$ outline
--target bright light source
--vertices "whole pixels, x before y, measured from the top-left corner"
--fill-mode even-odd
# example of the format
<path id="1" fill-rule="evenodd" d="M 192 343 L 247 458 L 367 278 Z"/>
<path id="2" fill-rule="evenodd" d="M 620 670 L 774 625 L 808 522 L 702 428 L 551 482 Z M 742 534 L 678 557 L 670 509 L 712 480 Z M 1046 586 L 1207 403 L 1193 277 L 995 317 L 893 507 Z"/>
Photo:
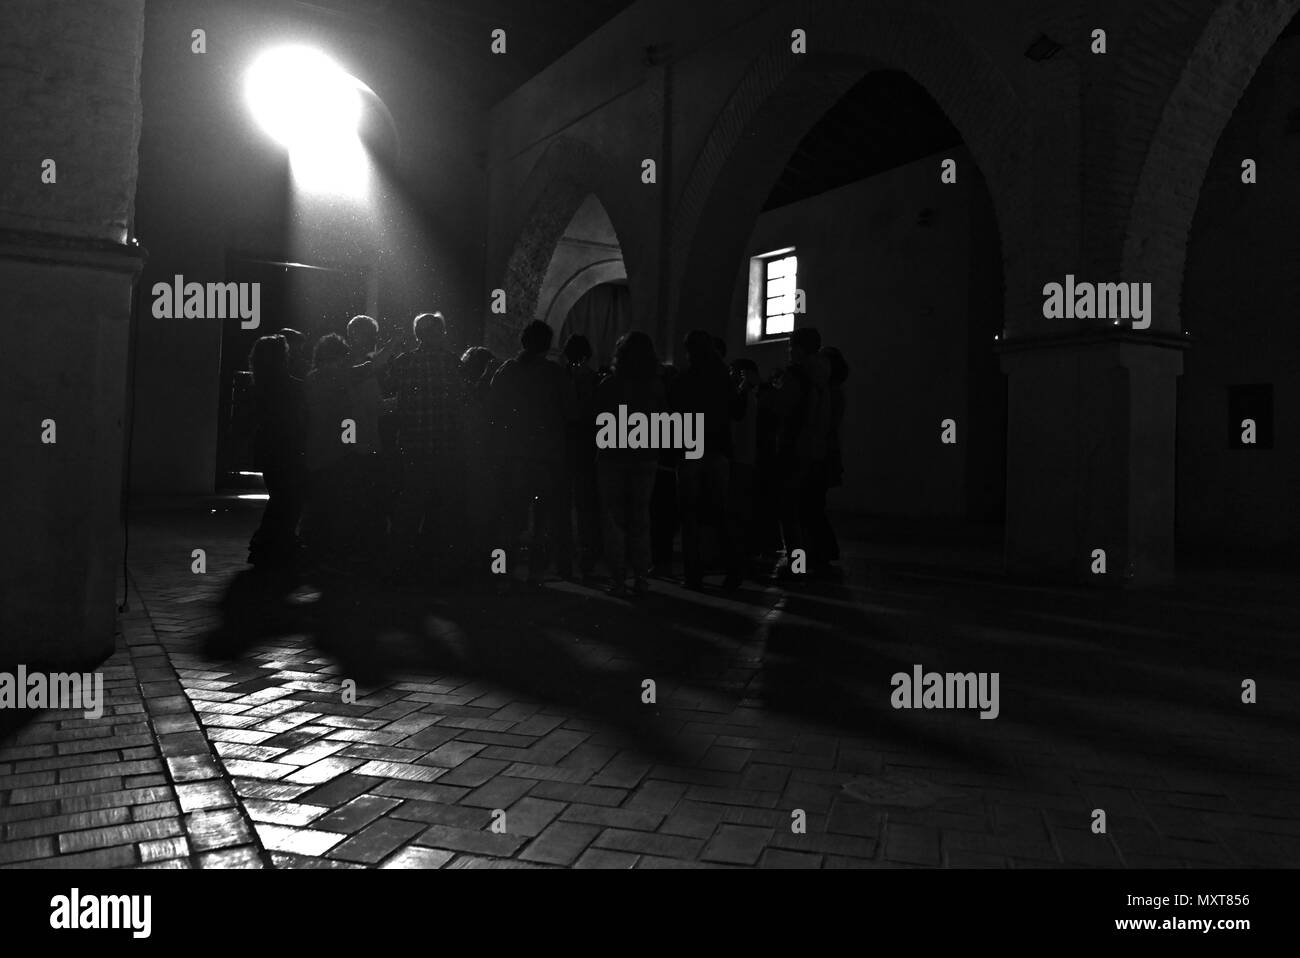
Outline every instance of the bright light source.
<path id="1" fill-rule="evenodd" d="M 245 83 L 245 97 L 256 120 L 265 132 L 288 149 L 295 183 L 305 189 L 358 195 L 365 185 L 369 165 L 357 133 L 363 108 L 359 82 L 320 51 L 305 47 L 282 47 L 263 53 L 249 68 Z"/>

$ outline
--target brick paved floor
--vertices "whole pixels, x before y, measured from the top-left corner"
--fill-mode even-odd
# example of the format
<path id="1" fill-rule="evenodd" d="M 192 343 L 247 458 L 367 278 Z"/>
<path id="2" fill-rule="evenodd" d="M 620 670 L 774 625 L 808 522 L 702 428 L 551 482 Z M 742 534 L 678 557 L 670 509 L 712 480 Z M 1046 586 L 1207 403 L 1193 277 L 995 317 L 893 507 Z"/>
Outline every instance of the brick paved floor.
<path id="1" fill-rule="evenodd" d="M 652 596 L 628 602 L 555 580 L 538 593 L 502 598 L 473 588 L 435 597 L 347 588 L 297 590 L 286 602 L 265 603 L 242 569 L 246 542 L 257 511 L 219 506 L 149 514 L 132 524 L 132 610 L 122 617 L 118 652 L 103 665 L 109 704 L 101 721 L 53 712 L 0 739 L 0 867 L 876 867 L 1025 867 L 1278 866 L 1299 862 L 1296 627 L 1300 608 L 1291 577 L 1186 575 L 1178 591 L 1104 594 L 1011 584 L 991 571 L 991 552 L 850 546 L 842 581 L 699 595 L 657 580 Z M 1000 715 L 890 708 L 890 676 L 918 662 L 927 670 L 1000 672 Z M 1259 682 L 1259 704 L 1240 703 L 1242 678 Z M 191 573 L 192 549 L 206 549 L 208 574 Z M 1106 834 L 1089 829 L 1096 808 L 1107 812 Z M 642 702 L 644 680 L 656 682 L 656 703 Z"/>

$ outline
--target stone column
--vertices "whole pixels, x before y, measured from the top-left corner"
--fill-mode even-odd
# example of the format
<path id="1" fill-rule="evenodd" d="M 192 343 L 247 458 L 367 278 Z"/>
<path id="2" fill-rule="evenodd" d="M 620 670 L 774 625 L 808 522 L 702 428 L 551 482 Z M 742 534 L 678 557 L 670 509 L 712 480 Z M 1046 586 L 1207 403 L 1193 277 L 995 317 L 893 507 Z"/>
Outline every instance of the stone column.
<path id="1" fill-rule="evenodd" d="M 132 287 L 142 262 L 139 247 L 129 240 L 136 184 L 141 108 L 139 86 L 145 0 L 6 0 L 0 7 L 0 284 L 4 294 L 4 347 L 0 351 L 0 388 L 3 392 L 0 440 L 5 451 L 0 481 L 0 671 L 22 664 L 43 669 L 90 668 L 114 648 L 115 584 L 121 561 L 121 491 Z"/>
<path id="2" fill-rule="evenodd" d="M 1182 369 L 1182 343 L 1176 338 L 1132 331 L 1045 339 L 1010 340 L 1002 349 L 1002 367 L 1009 380 L 1006 562 L 1011 575 L 1106 586 L 1145 585 L 1168 581 L 1174 574 L 1176 383 Z M 1095 550 L 1104 550 L 1106 572 L 1098 575 Z"/>

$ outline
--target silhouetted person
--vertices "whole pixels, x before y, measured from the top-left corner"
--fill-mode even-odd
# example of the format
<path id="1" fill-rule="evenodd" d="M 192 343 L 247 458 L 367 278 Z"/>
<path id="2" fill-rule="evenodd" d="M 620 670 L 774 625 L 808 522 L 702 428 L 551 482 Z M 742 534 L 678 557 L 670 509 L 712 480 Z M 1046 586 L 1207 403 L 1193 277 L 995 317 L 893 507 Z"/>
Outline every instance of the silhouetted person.
<path id="1" fill-rule="evenodd" d="M 349 450 L 345 421 L 354 420 L 353 377 L 347 343 L 337 334 L 327 334 L 317 342 L 313 355 L 313 369 L 304 382 L 308 425 L 305 458 L 308 474 L 308 501 L 303 523 L 304 536 L 317 561 L 336 568 L 354 557 L 357 546 L 357 507 L 362 495 L 358 457 Z"/>
<path id="2" fill-rule="evenodd" d="M 758 389 L 760 382 L 757 364 L 751 359 L 739 358 L 731 363 L 732 380 L 741 404 L 741 417 L 732 421 L 732 454 L 727 499 L 727 505 L 731 519 L 731 528 L 736 538 L 733 548 L 742 550 L 747 564 L 748 557 L 757 550 L 758 540 L 750 535 L 755 526 L 756 496 L 756 472 L 758 457 Z"/>
<path id="3" fill-rule="evenodd" d="M 250 354 L 249 364 L 253 374 L 253 400 L 256 431 L 253 446 L 255 468 L 261 471 L 269 497 L 260 525 L 250 541 L 249 562 L 260 567 L 287 566 L 295 558 L 298 546 L 297 528 L 304 501 L 306 478 L 304 455 L 306 421 L 301 381 L 290 375 L 290 349 L 284 336 L 274 335 L 258 338 Z"/>
<path id="4" fill-rule="evenodd" d="M 679 523 L 677 492 L 677 450 L 664 449 L 659 451 L 654 485 L 650 506 L 651 528 L 652 568 L 656 576 L 671 577 L 674 552 L 674 543 Z M 677 368 L 670 363 L 662 363 L 657 374 L 664 386 L 666 395 L 670 393 L 678 375 Z"/>
<path id="5" fill-rule="evenodd" d="M 461 544 L 464 489 L 464 387 L 457 358 L 447 345 L 445 320 L 441 313 L 423 313 L 415 317 L 411 328 L 417 347 L 394 359 L 389 377 L 395 391 L 396 441 L 399 465 L 398 495 L 394 508 L 393 547 L 400 575 L 409 579 L 423 572 L 424 557 L 432 553 L 427 571 L 437 577 L 455 567 Z"/>
<path id="6" fill-rule="evenodd" d="M 826 502 L 829 489 L 843 485 L 842 427 L 845 410 L 845 396 L 843 387 L 849 375 L 849 368 L 839 348 L 826 346 L 819 351 L 829 365 L 830 422 L 824 467 L 814 471 L 807 505 L 808 511 L 804 521 L 809 544 L 810 567 L 821 567 L 840 558 L 839 543 L 832 524 L 826 512 Z"/>
<path id="7" fill-rule="evenodd" d="M 384 398 L 389 388 L 382 362 L 378 361 L 378 322 L 371 317 L 357 314 L 346 325 L 353 375 L 352 386 L 354 419 L 356 423 L 356 443 L 353 450 L 360 459 L 357 470 L 363 496 L 357 504 L 361 548 L 372 556 L 381 551 L 386 537 L 391 505 L 396 491 L 393 478 L 398 471 L 394 451 L 394 424 L 391 416 L 385 415 Z"/>
<path id="8" fill-rule="evenodd" d="M 647 576 L 651 568 L 650 504 L 660 450 L 651 448 L 597 448 L 595 452 L 600 503 L 604 521 L 604 544 L 606 561 L 611 575 L 611 595 L 624 596 L 627 592 L 626 581 L 629 564 L 634 578 L 633 591 L 640 596 L 648 590 Z M 596 387 L 594 405 L 596 414 L 609 412 L 619 417 L 619 406 L 626 406 L 628 415 L 638 412 L 648 415 L 667 410 L 667 400 L 652 342 L 644 332 L 634 331 L 622 336 L 617 344 L 611 373 Z"/>
<path id="9" fill-rule="evenodd" d="M 486 346 L 474 346 L 465 350 L 460 357 L 460 374 L 470 391 L 478 394 L 485 403 L 492 376 L 499 364 L 495 356 Z"/>
<path id="10" fill-rule="evenodd" d="M 774 574 L 782 579 L 790 574 L 795 550 L 802 550 L 811 565 L 816 556 L 808 555 L 809 543 L 804 525 L 806 517 L 814 511 L 812 503 L 825 482 L 824 475 L 831 425 L 830 364 L 820 353 L 821 337 L 814 327 L 795 329 L 789 340 L 789 364 L 780 380 L 781 386 L 764 392 L 763 399 L 772 413 L 775 432 L 775 461 L 773 465 L 776 503 L 786 555 L 777 565 Z"/>
<path id="11" fill-rule="evenodd" d="M 307 375 L 311 368 L 311 358 L 308 340 L 305 334 L 296 329 L 286 327 L 278 330 L 277 334 L 285 338 L 287 342 L 289 351 L 289 371 L 292 376 L 300 380 Z"/>
<path id="12" fill-rule="evenodd" d="M 598 502 L 595 447 L 595 418 L 594 397 L 598 382 L 597 375 L 590 365 L 593 349 L 584 335 L 572 334 L 564 346 L 566 371 L 571 379 L 575 403 L 575 415 L 566 423 L 566 434 L 562 502 L 556 514 L 556 537 L 557 569 L 563 578 L 572 578 L 575 554 L 573 529 L 577 526 L 577 564 L 584 582 L 592 575 L 600 549 L 600 515 Z"/>
<path id="13" fill-rule="evenodd" d="M 528 520 L 530 506 L 534 506 L 532 540 L 528 562 L 530 583 L 540 585 L 548 563 L 554 517 L 560 503 L 566 421 L 576 413 L 571 381 L 563 369 L 546 358 L 554 333 L 545 322 L 534 320 L 521 331 L 521 353 L 504 363 L 492 378 L 489 402 L 495 458 L 499 469 L 500 493 L 501 547 L 506 549 L 512 582 L 518 555 L 517 541 Z"/>
<path id="14" fill-rule="evenodd" d="M 711 335 L 703 330 L 693 330 L 684 341 L 689 364 L 673 385 L 668 398 L 673 411 L 688 415 L 703 414 L 703 455 L 696 459 L 678 458 L 678 496 L 682 526 L 682 548 L 685 582 L 690 589 L 703 586 L 702 528 L 709 524 L 715 528 L 726 571 L 728 588 L 738 586 L 741 573 L 741 558 L 734 546 L 726 504 L 732 446 L 731 422 L 744 411 L 737 391 L 732 385 L 727 367 L 717 352 Z"/>

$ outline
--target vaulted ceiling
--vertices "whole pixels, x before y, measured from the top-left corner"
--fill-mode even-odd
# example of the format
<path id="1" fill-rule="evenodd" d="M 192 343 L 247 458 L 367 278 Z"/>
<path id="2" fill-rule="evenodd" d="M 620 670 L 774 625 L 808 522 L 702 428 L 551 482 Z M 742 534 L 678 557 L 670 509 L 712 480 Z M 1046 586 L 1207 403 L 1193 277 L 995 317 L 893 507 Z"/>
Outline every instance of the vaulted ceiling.
<path id="1" fill-rule="evenodd" d="M 764 208 L 774 209 L 851 183 L 962 143 L 961 135 L 922 86 L 900 71 L 872 71 L 850 89 L 804 136 L 772 190 Z"/>
<path id="2" fill-rule="evenodd" d="M 334 22 L 352 29 L 384 33 L 408 42 L 441 71 L 455 72 L 459 89 L 466 89 L 482 106 L 492 105 L 535 75 L 633 2 L 629 0 L 273 0 L 281 6 L 304 16 Z M 493 56 L 489 45 L 493 29 L 506 30 L 507 56 Z"/>

